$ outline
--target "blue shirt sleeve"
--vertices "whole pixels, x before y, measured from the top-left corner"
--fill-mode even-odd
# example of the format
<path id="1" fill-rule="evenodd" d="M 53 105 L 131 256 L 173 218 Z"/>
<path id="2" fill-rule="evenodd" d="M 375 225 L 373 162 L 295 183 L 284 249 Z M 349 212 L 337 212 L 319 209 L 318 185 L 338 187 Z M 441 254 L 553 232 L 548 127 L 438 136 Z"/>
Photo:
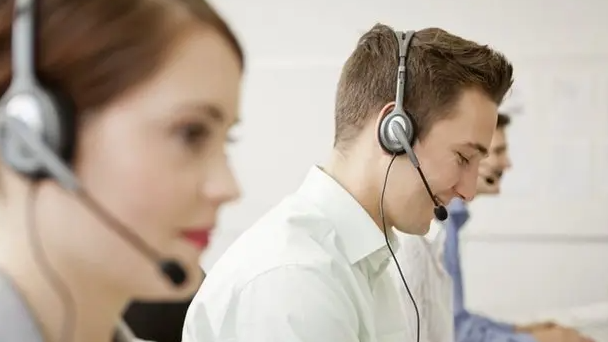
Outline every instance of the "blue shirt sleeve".
<path id="1" fill-rule="evenodd" d="M 492 320 L 486 317 L 470 313 L 464 306 L 464 297 L 463 280 L 460 262 L 459 240 L 458 235 L 460 230 L 469 218 L 468 212 L 464 202 L 455 199 L 448 207 L 449 216 L 445 222 L 446 236 L 444 248 L 444 264 L 453 281 L 454 308 L 455 342 L 536 342 L 532 335 L 514 332 L 514 326 Z"/>
<path id="2" fill-rule="evenodd" d="M 496 321 L 484 316 L 479 315 L 468 312 L 467 312 L 471 319 L 479 321 L 480 324 L 486 324 L 491 327 L 508 332 L 514 332 L 515 327 L 511 324 Z"/>
<path id="3" fill-rule="evenodd" d="M 463 310 L 455 319 L 456 342 L 538 342 L 529 334 L 519 333 L 515 332 L 513 326 L 493 321 L 485 317 L 471 314 Z"/>

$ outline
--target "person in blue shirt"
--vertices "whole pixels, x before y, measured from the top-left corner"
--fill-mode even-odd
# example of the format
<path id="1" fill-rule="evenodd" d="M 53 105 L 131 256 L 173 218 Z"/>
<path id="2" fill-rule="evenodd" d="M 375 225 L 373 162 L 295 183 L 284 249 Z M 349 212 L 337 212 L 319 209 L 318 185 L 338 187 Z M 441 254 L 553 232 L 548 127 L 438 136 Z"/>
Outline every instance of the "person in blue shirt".
<path id="1" fill-rule="evenodd" d="M 460 263 L 459 242 L 458 233 L 470 217 L 465 202 L 459 199 L 454 199 L 448 206 L 449 217 L 445 222 L 446 237 L 444 244 L 444 260 L 445 266 L 453 281 L 453 306 L 454 314 L 455 342 L 569 342 L 590 341 L 590 340 L 571 329 L 559 326 L 551 322 L 519 326 L 495 321 L 489 318 L 471 313 L 464 307 L 464 294 L 462 273 Z M 503 173 L 511 167 L 511 163 L 508 153 L 505 131 L 510 122 L 510 117 L 504 114 L 498 114 L 497 127 L 492 140 L 488 157 L 480 163 L 477 191 L 478 195 L 498 194 L 500 190 L 500 183 Z"/>

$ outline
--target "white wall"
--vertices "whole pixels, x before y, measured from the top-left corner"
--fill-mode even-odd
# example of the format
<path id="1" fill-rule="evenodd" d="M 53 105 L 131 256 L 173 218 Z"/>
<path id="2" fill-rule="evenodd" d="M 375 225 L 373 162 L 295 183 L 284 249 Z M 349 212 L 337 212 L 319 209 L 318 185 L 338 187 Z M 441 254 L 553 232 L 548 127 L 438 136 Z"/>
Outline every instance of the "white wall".
<path id="1" fill-rule="evenodd" d="M 473 207 L 474 218 L 467 229 L 464 258 L 468 302 L 473 308 L 506 317 L 608 300 L 608 214 L 608 182 L 604 176 L 608 171 L 608 26 L 608 3 L 601 0 L 562 1 L 548 0 L 519 0 L 503 1 L 481 0 L 367 0 L 215 0 L 217 7 L 229 20 L 245 43 L 248 64 L 242 111 L 241 142 L 233 148 L 234 161 L 244 192 L 243 200 L 225 211 L 213 247 L 205 257 L 204 265 L 210 266 L 233 239 L 283 196 L 295 189 L 311 165 L 324 160 L 332 144 L 334 91 L 341 65 L 356 44 L 357 38 L 378 21 L 404 30 L 438 26 L 472 39 L 489 43 L 507 54 L 515 64 L 517 84 L 521 92 L 526 113 L 515 118 L 510 134 L 514 167 L 505 180 L 504 193 L 497 199 L 477 200 Z"/>

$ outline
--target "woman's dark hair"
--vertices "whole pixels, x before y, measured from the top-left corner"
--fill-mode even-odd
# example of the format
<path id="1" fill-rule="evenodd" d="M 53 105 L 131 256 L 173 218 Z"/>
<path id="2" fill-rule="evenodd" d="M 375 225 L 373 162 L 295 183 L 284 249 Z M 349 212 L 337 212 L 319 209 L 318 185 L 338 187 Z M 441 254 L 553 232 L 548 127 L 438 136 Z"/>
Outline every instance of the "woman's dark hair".
<path id="1" fill-rule="evenodd" d="M 102 107 L 126 92 L 147 80 L 161 67 L 167 54 L 185 30 L 197 25 L 216 32 L 228 42 L 243 65 L 244 61 L 243 52 L 236 38 L 226 23 L 205 0 L 38 0 L 37 5 L 37 73 L 45 82 L 57 87 L 60 92 L 67 94 L 74 103 L 77 114 L 88 110 Z M 7 90 L 11 77 L 11 44 L 14 1 L 0 1 L 0 95 Z"/>

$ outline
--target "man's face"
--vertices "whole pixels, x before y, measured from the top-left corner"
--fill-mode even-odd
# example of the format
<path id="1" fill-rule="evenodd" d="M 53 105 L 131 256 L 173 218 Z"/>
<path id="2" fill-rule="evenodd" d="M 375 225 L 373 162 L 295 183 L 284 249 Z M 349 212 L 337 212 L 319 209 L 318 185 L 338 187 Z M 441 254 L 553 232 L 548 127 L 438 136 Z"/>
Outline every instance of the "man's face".
<path id="1" fill-rule="evenodd" d="M 477 194 L 498 194 L 500 191 L 500 184 L 504 172 L 511 167 L 511 161 L 508 153 L 505 127 L 497 128 L 493 136 L 488 157 L 480 162 L 479 175 L 477 183 Z"/>
<path id="2" fill-rule="evenodd" d="M 452 115 L 447 119 L 434 123 L 427 135 L 413 147 L 432 192 L 442 204 L 448 204 L 453 197 L 460 197 L 470 201 L 476 193 L 476 186 L 480 161 L 486 156 L 490 149 L 490 145 L 497 121 L 497 105 L 487 96 L 475 88 L 463 92 L 460 99 L 452 109 Z M 434 217 L 433 209 L 434 205 L 426 191 L 423 182 L 407 157 L 403 156 L 396 159 L 392 167 L 386 194 L 385 209 L 392 224 L 401 231 L 412 234 L 422 235 L 427 233 L 431 221 Z"/>

